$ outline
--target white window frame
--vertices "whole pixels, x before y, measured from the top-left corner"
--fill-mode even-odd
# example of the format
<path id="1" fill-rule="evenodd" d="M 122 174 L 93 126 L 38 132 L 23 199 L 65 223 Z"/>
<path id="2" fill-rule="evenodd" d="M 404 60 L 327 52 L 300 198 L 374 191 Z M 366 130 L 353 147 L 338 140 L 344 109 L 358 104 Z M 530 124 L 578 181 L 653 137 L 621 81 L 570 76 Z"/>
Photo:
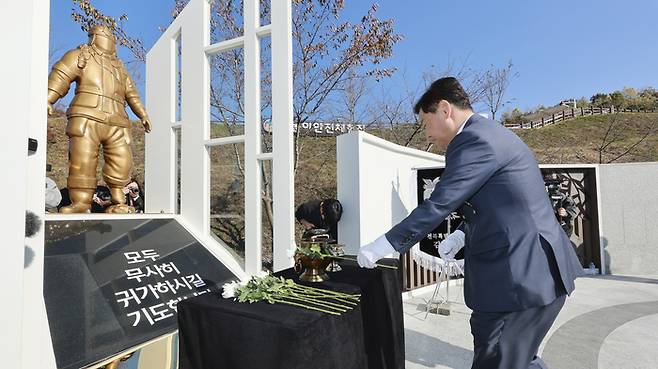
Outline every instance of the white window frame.
<path id="1" fill-rule="evenodd" d="M 244 143 L 245 241 L 245 256 L 244 271 L 250 275 L 262 269 L 261 253 L 262 245 L 261 175 L 260 166 L 262 160 L 271 160 L 273 195 L 273 269 L 277 271 L 293 266 L 289 251 L 295 248 L 294 231 L 294 179 L 292 109 L 292 28 L 290 0 L 271 0 L 271 24 L 260 26 L 259 0 L 245 0 L 243 12 L 244 35 L 210 45 L 210 6 L 207 0 L 191 0 L 157 42 L 147 55 L 146 102 L 153 125 L 152 133 L 146 135 L 145 164 L 145 181 L 148 188 L 147 212 L 173 213 L 175 206 L 175 177 L 174 127 L 181 127 L 181 200 L 180 215 L 195 232 L 207 239 L 210 233 L 210 215 L 209 150 L 216 146 L 237 143 Z M 244 48 L 245 104 L 245 135 L 210 139 L 210 74 L 208 56 L 236 48 Z M 272 153 L 261 153 L 260 78 L 260 39 L 271 36 L 272 56 L 272 122 L 273 146 Z M 182 77 L 181 100 L 181 121 L 176 121 L 176 39 L 179 35 L 182 43 L 181 70 Z M 219 259 L 232 258 L 221 241 L 215 240 L 218 247 L 214 250 Z"/>

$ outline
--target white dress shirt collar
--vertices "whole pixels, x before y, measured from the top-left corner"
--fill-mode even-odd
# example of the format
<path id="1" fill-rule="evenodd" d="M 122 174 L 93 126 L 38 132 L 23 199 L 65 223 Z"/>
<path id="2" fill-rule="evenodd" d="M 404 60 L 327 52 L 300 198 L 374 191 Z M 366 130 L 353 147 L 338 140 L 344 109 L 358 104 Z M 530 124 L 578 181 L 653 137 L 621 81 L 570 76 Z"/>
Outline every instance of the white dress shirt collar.
<path id="1" fill-rule="evenodd" d="M 456 135 L 460 134 L 462 131 L 466 123 L 474 114 L 475 113 L 470 113 L 462 123 L 459 128 Z"/>

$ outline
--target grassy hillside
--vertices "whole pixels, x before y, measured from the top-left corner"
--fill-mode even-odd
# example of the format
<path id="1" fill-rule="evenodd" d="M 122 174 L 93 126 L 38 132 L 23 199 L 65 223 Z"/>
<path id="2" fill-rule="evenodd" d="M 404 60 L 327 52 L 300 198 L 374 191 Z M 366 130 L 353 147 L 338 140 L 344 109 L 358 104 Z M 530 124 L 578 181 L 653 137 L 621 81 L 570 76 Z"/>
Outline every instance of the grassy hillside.
<path id="1" fill-rule="evenodd" d="M 631 162 L 658 161 L 658 113 L 624 113 L 611 115 L 588 116 L 562 122 L 539 129 L 525 130 L 514 130 L 534 152 L 540 163 L 599 163 L 599 151 L 602 151 L 601 162 L 606 163 L 612 161 L 616 163 Z M 631 152 L 617 158 L 632 147 Z M 647 134 L 646 139 L 637 144 Z"/>
<path id="2" fill-rule="evenodd" d="M 624 152 L 648 132 L 652 132 L 645 140 L 626 155 L 614 161 L 617 162 L 658 161 L 658 114 L 624 113 L 625 114 L 582 117 L 535 130 L 514 130 L 534 152 L 540 163 L 599 163 L 599 149 L 607 130 L 613 124 L 606 141 L 613 141 L 603 151 L 602 162 L 608 162 Z M 295 179 L 296 185 L 295 199 L 297 204 L 312 199 L 331 197 L 336 196 L 336 166 L 335 137 L 306 137 L 301 139 L 299 162 Z M 67 139 L 65 132 L 66 119 L 62 117 L 48 119 L 48 161 L 52 166 L 52 172 L 48 174 L 61 187 L 66 187 L 68 151 Z M 134 124 L 132 130 L 133 138 L 134 176 L 143 184 L 144 140 L 144 132 L 140 124 Z M 372 134 L 403 145 L 413 131 L 413 126 L 398 126 L 395 130 L 380 129 L 368 130 Z M 424 132 L 418 132 L 409 146 L 425 150 Z M 99 183 L 103 180 L 101 174 L 103 160 L 101 155 L 99 159 L 98 175 Z M 231 181 L 223 181 L 224 187 L 229 185 Z M 213 137 L 224 136 L 219 133 Z"/>

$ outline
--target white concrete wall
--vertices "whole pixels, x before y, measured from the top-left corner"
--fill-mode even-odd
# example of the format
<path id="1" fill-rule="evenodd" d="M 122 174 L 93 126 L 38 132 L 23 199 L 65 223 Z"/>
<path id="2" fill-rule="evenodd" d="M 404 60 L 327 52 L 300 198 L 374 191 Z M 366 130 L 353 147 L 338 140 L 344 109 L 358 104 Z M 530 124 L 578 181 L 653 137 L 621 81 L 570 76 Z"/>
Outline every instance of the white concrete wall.
<path id="1" fill-rule="evenodd" d="M 346 253 L 356 254 L 360 246 L 372 241 L 406 217 L 416 207 L 416 178 L 414 168 L 420 167 L 437 166 L 444 164 L 444 157 L 433 154 L 397 145 L 361 131 L 354 131 L 337 137 L 337 183 L 338 199 L 343 205 L 344 212 L 338 228 L 339 242 L 346 245 Z"/>
<path id="2" fill-rule="evenodd" d="M 6 366 L 12 368 L 21 368 L 21 352 L 23 308 L 23 267 L 25 238 L 24 233 L 24 219 L 26 207 L 27 162 L 28 118 L 22 111 L 31 111 L 30 98 L 32 86 L 23 79 L 24 74 L 29 76 L 30 61 L 32 50 L 29 44 L 32 34 L 31 29 L 34 19 L 33 1 L 26 1 L 18 4 L 18 11 L 26 13 L 21 20 L 15 14 L 16 9 L 10 9 L 9 2 L 0 2 L 0 31 L 4 35 L 12 34 L 20 37 L 3 37 L 3 46 L 16 53 L 16 57 L 3 60 L 0 75 L 5 85 L 14 87 L 0 89 L 0 100 L 6 105 L 5 114 L 5 122 L 2 127 L 2 147 L 0 158 L 0 164 L 4 173 L 11 173 L 8 181 L 0 181 L 0 191 L 8 195 L 3 202 L 3 210 L 0 214 L 1 231 L 4 236 L 3 256 L 0 260 L 0 278 L 5 282 L 0 290 L 4 300 L 0 321 L 3 331 L 0 337 L 0 353 Z M 12 122 L 11 128 L 6 122 Z"/>
<path id="3" fill-rule="evenodd" d="M 6 194 L 0 214 L 0 233 L 3 237 L 3 253 L 0 262 L 0 277 L 3 282 L 1 292 L 3 299 L 0 317 L 0 354 L 3 359 L 3 368 L 54 368 L 55 364 L 43 297 L 43 231 L 47 122 L 46 109 L 47 99 L 49 7 L 49 0 L 25 0 L 20 2 L 0 1 L 0 31 L 6 56 L 0 64 L 0 77 L 4 84 L 0 92 L 4 115 L 1 138 L 0 166 L 7 179 L 0 181 L 0 191 Z M 41 230 L 30 239 L 25 238 L 25 210 L 31 210 L 41 218 Z M 38 139 L 38 150 L 28 157 L 27 137 Z"/>
<path id="4" fill-rule="evenodd" d="M 601 241 L 608 273 L 615 274 L 638 275 L 658 275 L 658 162 L 645 163 L 609 164 L 599 166 L 600 204 Z"/>

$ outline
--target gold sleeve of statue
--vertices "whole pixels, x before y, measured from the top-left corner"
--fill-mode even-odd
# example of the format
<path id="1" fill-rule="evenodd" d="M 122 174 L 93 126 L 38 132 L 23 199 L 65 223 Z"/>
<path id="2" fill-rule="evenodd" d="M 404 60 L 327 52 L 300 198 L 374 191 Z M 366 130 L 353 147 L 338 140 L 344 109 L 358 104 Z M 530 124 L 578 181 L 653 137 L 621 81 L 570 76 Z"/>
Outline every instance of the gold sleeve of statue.
<path id="1" fill-rule="evenodd" d="M 48 79 L 48 103 L 53 104 L 59 99 L 67 94 L 71 83 L 79 76 L 78 59 L 80 52 L 79 48 L 69 51 L 54 65 Z"/>
<path id="2" fill-rule="evenodd" d="M 138 92 L 132 79 L 130 75 L 126 74 L 126 100 L 129 106 L 134 113 L 138 118 L 143 119 L 147 117 L 147 113 L 145 108 L 142 103 Z"/>

